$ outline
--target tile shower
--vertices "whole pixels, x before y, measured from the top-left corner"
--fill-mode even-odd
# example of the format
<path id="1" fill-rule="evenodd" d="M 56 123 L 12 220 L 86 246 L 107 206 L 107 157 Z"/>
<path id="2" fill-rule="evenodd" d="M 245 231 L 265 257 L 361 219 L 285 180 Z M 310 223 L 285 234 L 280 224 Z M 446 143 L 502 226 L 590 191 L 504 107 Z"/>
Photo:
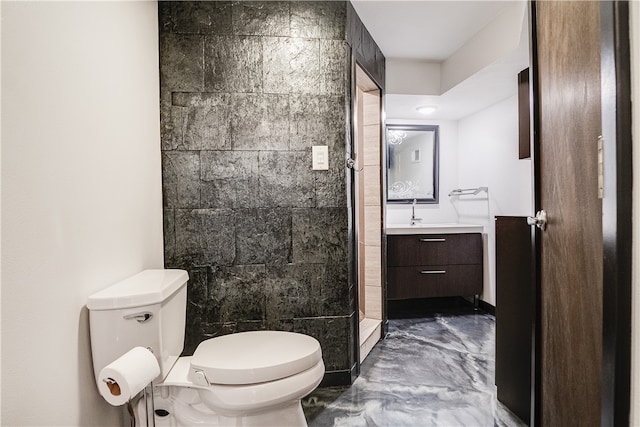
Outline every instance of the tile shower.
<path id="1" fill-rule="evenodd" d="M 165 267 L 186 269 L 190 274 L 185 351 L 189 355 L 202 340 L 222 334 L 248 330 L 273 329 L 294 331 L 312 335 L 321 341 L 327 372 L 349 375 L 355 363 L 354 341 L 357 316 L 350 258 L 348 179 L 344 164 L 350 134 L 351 52 L 375 75 L 384 76 L 384 58 L 348 2 L 163 2 L 159 3 L 163 199 L 164 214 Z M 329 146 L 329 171 L 311 171 L 311 146 Z"/>

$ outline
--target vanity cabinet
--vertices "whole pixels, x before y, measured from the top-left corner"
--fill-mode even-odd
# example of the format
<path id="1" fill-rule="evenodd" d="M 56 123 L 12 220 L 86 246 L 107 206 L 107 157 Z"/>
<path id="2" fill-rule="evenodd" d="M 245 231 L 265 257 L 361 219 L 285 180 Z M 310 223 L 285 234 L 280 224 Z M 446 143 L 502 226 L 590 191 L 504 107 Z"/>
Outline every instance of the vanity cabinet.
<path id="1" fill-rule="evenodd" d="M 387 235 L 387 275 L 388 285 L 387 296 L 389 300 L 436 297 L 463 296 L 478 295 L 482 293 L 483 283 L 483 245 L 481 233 L 463 233 L 459 234 L 431 234 Z"/>
<path id="2" fill-rule="evenodd" d="M 531 405 L 532 343 L 532 333 L 535 320 L 535 291 L 533 263 L 534 256 L 531 241 L 531 230 L 526 217 L 515 217 L 497 216 L 495 225 L 496 245 L 496 324 L 495 383 L 497 387 L 497 399 L 528 425 L 531 417 Z"/>

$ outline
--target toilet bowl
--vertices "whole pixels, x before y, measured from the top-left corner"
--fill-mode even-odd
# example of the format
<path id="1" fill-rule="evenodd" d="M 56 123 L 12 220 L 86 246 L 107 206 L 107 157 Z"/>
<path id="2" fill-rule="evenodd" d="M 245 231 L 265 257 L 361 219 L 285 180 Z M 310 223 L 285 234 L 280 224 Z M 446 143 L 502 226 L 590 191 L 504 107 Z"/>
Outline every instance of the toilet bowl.
<path id="1" fill-rule="evenodd" d="M 152 349 L 160 367 L 161 375 L 154 381 L 153 399 L 140 399 L 135 406 L 136 425 L 146 425 L 147 406 L 153 402 L 155 426 L 303 426 L 307 425 L 300 401 L 318 386 L 324 375 L 324 366 L 320 345 L 316 339 L 299 333 L 276 331 L 257 331 L 237 333 L 204 340 L 197 348 L 192 356 L 178 357 L 183 348 L 187 274 L 179 270 L 149 270 L 89 297 L 89 302 L 92 350 L 96 380 L 101 369 L 136 345 Z"/>
<path id="2" fill-rule="evenodd" d="M 324 375 L 324 365 L 319 344 L 314 338 L 295 333 L 274 331 L 259 331 L 238 333 L 210 339 L 201 343 L 191 357 L 180 357 L 163 383 L 157 385 L 154 396 L 156 425 L 185 426 L 197 425 L 217 426 L 307 426 L 300 400 L 318 386 Z M 145 402 L 139 401 L 137 414 L 145 414 Z M 138 424 L 143 426 L 146 420 L 143 415 Z"/>
<path id="3" fill-rule="evenodd" d="M 233 334 L 207 340 L 198 346 L 191 359 L 188 378 L 192 383 L 205 387 L 198 390 L 203 403 L 216 412 L 226 416 L 238 416 L 244 413 L 260 412 L 267 407 L 279 406 L 285 403 L 300 399 L 317 387 L 324 373 L 324 366 L 318 341 L 311 337 L 296 333 L 276 331 L 256 331 Z"/>

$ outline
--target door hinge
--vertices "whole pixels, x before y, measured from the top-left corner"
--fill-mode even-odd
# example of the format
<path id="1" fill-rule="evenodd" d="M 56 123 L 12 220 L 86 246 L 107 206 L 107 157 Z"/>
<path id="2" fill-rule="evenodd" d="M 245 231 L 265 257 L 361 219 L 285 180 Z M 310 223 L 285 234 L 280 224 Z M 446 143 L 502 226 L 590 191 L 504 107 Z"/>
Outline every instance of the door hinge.
<path id="1" fill-rule="evenodd" d="M 599 135 L 597 143 L 597 150 L 598 156 L 597 154 L 598 164 L 598 198 L 603 200 L 604 196 L 604 151 L 603 153 L 604 138 Z"/>

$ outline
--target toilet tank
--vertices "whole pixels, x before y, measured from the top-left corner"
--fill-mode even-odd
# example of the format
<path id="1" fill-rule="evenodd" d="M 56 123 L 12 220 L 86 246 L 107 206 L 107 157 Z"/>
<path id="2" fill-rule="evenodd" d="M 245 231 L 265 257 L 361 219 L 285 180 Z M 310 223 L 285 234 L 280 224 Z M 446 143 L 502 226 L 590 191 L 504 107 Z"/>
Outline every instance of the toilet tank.
<path id="1" fill-rule="evenodd" d="M 87 303 L 89 311 L 92 356 L 95 376 L 98 382 L 98 375 L 102 368 L 133 348 L 139 346 L 151 348 L 159 363 L 161 374 L 155 381 L 163 380 L 182 352 L 184 345 L 186 306 L 186 285 L 189 277 L 185 270 L 145 270 L 90 296 Z"/>

